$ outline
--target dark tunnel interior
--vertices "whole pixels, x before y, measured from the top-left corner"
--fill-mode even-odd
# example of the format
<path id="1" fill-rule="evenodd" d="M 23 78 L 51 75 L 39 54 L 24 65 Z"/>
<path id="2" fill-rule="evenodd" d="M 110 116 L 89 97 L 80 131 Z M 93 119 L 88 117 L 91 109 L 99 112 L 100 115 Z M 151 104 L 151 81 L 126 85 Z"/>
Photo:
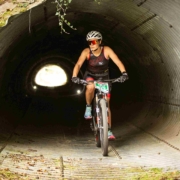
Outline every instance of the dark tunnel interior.
<path id="1" fill-rule="evenodd" d="M 180 100 L 179 95 L 179 53 L 180 28 L 179 19 L 179 13 L 180 3 L 177 1 L 172 1 L 170 5 L 168 1 L 158 1 L 152 0 L 146 1 L 136 0 L 132 1 L 128 0 L 116 1 L 107 1 L 98 5 L 90 0 L 83 1 L 72 1 L 66 17 L 78 30 L 73 30 L 66 26 L 65 27 L 70 34 L 60 33 L 57 16 L 55 16 L 56 9 L 54 5 L 51 1 L 47 1 L 24 13 L 11 17 L 6 25 L 0 29 L 0 100 L 0 125 L 2 130 L 6 129 L 7 133 L 11 134 L 15 128 L 21 124 L 32 124 L 38 127 L 56 125 L 61 125 L 69 127 L 76 127 L 85 121 L 83 117 L 85 108 L 84 86 L 71 83 L 72 70 L 82 50 L 88 46 L 85 38 L 87 33 L 92 30 L 97 30 L 101 32 L 103 36 L 103 45 L 109 46 L 113 49 L 124 64 L 127 70 L 130 79 L 124 83 L 114 83 L 112 88 L 111 107 L 113 121 L 112 126 L 113 129 L 119 128 L 120 124 L 128 123 L 149 134 L 179 151 L 180 147 L 179 134 L 180 130 L 179 111 Z M 36 85 L 34 81 L 35 76 L 39 69 L 47 64 L 53 64 L 58 65 L 64 69 L 67 74 L 68 83 L 59 87 L 48 88 Z M 116 65 L 110 60 L 110 77 L 115 78 L 121 75 Z M 86 63 L 84 63 L 78 76 L 82 78 L 86 68 Z M 82 90 L 81 94 L 76 93 L 77 88 Z M 134 130 L 127 132 L 133 136 Z M 38 89 L 32 89 L 35 84 Z"/>
<path id="2" fill-rule="evenodd" d="M 5 96 L 7 99 L 8 105 L 14 103 L 16 107 L 25 113 L 30 104 L 34 106 L 35 111 L 43 113 L 47 112 L 50 113 L 48 118 L 46 117 L 48 123 L 50 123 L 54 120 L 58 122 L 60 121 L 69 122 L 71 124 L 77 123 L 76 113 L 80 111 L 84 113 L 85 100 L 84 93 L 84 89 L 83 85 L 77 85 L 71 82 L 72 71 L 77 60 L 82 50 L 87 47 L 87 43 L 85 39 L 85 33 L 84 35 L 77 31 L 73 32 L 73 30 L 70 35 L 60 35 L 58 25 L 47 31 L 43 29 L 44 24 L 41 24 L 41 28 L 39 31 L 32 34 L 27 34 L 19 38 L 17 42 L 14 43 L 11 49 L 5 57 L 8 62 L 6 66 L 10 66 L 5 73 L 4 77 L 6 77 L 3 81 L 3 88 L 5 92 Z M 37 86 L 34 80 L 38 70 L 46 64 L 56 64 L 63 68 L 67 74 L 68 79 L 68 83 L 62 86 L 48 88 L 43 86 Z M 123 84 L 113 85 L 113 100 L 117 105 L 118 106 L 124 101 L 130 100 L 131 102 L 137 95 L 138 80 L 134 85 L 133 82 L 134 77 L 133 75 L 129 83 L 128 82 Z M 112 79 L 120 76 L 121 74 L 118 69 L 111 61 L 110 64 L 110 76 Z M 82 67 L 78 77 L 82 78 L 86 68 L 86 61 Z M 37 119 L 34 121 L 41 123 L 45 122 L 45 119 Z M 83 93 L 79 95 L 75 91 L 80 88 L 83 92 Z M 32 89 L 35 84 L 38 89 Z M 62 117 L 63 111 L 65 114 L 63 119 Z M 80 102 L 79 107 L 75 104 Z M 119 44 L 114 43 L 115 47 Z M 54 18 L 55 24 L 57 19 Z M 67 117 L 71 112 L 71 116 Z"/>
<path id="3" fill-rule="evenodd" d="M 85 22 L 78 22 L 77 26 L 80 26 L 77 31 L 71 30 L 70 28 L 70 34 L 60 34 L 59 26 L 57 26 L 57 17 L 51 17 L 50 25 L 50 29 L 46 29 L 47 24 L 40 23 L 32 27 L 32 31 L 19 36 L 19 37 L 4 56 L 7 62 L 6 66 L 11 67 L 6 70 L 4 77 L 7 77 L 2 81 L 4 92 L 4 96 L 6 99 L 7 106 L 13 104 L 25 114 L 30 104 L 34 106 L 35 111 L 44 113 L 46 112 L 50 113 L 48 118 L 46 117 L 47 122 L 50 123 L 54 120 L 58 122 L 63 121 L 63 123 L 76 124 L 77 118 L 77 112 L 82 113 L 79 118 L 83 119 L 84 107 L 85 106 L 84 89 L 83 85 L 76 85 L 71 82 L 72 71 L 76 62 L 80 55 L 82 50 L 87 47 L 87 43 L 85 39 L 88 30 L 85 31 L 79 24 L 85 24 Z M 39 69 L 47 64 L 56 64 L 63 68 L 67 74 L 68 78 L 68 82 L 66 85 L 58 87 L 50 88 L 39 86 L 34 91 L 33 86 L 36 85 L 34 81 L 35 76 Z M 138 89 L 139 85 L 138 79 L 136 78 L 137 72 L 125 61 L 126 57 L 122 56 L 122 60 L 131 77 L 129 82 L 123 84 L 113 84 L 112 105 L 120 106 L 123 102 L 136 100 L 139 95 Z M 117 67 L 110 60 L 110 76 L 112 79 L 120 76 L 121 74 Z M 78 77 L 82 78 L 86 68 L 86 61 L 82 67 Z M 107 43 L 108 46 L 118 47 L 118 42 Z M 84 92 L 80 95 L 76 95 L 76 89 L 81 88 Z M 35 122 L 43 123 L 46 119 L 35 119 Z M 106 40 L 104 37 L 103 45 L 106 45 Z M 79 107 L 74 104 L 81 102 Z M 83 15 L 89 16 L 89 12 Z M 99 17 L 103 19 L 105 17 L 101 16 Z M 90 26 L 89 29 L 95 28 Z M 68 116 L 70 112 L 72 116 Z M 98 30 L 102 30 L 99 27 Z M 62 115 L 64 113 L 68 115 Z"/>

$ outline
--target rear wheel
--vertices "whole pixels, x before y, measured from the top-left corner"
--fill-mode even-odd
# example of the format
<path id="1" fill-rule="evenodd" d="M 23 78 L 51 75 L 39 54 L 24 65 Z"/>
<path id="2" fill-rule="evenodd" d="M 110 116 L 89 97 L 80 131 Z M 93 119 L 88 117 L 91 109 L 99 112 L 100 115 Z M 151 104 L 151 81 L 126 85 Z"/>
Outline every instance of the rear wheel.
<path id="1" fill-rule="evenodd" d="M 106 101 L 103 99 L 101 99 L 100 102 L 100 116 L 101 114 L 100 121 L 100 133 L 101 147 L 103 156 L 107 156 L 108 154 L 108 123 L 107 110 Z"/>

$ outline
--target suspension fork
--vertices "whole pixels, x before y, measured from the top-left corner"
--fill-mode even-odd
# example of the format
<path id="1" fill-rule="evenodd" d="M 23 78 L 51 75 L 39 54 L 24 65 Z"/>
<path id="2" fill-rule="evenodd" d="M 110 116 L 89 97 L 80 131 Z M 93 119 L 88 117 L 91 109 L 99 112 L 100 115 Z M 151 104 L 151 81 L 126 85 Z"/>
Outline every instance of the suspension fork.
<path id="1" fill-rule="evenodd" d="M 96 122 L 98 126 L 99 129 L 100 127 L 100 117 L 101 119 L 100 114 L 100 109 L 99 104 L 100 98 L 99 100 L 97 93 L 95 97 L 96 99 L 96 111 L 97 117 L 96 118 Z M 109 119 L 108 105 L 107 97 L 106 94 L 102 96 L 105 96 L 102 98 L 104 98 L 106 102 L 106 106 L 107 116 Z"/>
<path id="2" fill-rule="evenodd" d="M 99 129 L 100 126 L 100 122 L 99 124 L 100 120 L 100 115 L 99 111 L 100 113 L 99 103 L 99 99 L 97 93 L 95 96 L 95 103 L 96 101 L 95 107 L 96 115 L 96 119 L 95 120 L 98 126 Z"/>
<path id="3" fill-rule="evenodd" d="M 97 93 L 96 92 L 93 100 L 93 118 L 91 124 L 90 122 L 90 126 L 92 130 L 92 132 L 93 130 L 96 136 L 97 132 L 97 131 L 99 127 L 99 122 L 100 118 L 98 117 L 100 117 L 99 112 L 100 110 L 98 105 L 98 101 L 99 101 Z"/>
<path id="4" fill-rule="evenodd" d="M 107 117 L 109 120 L 109 106 L 107 98 L 107 94 L 105 94 L 106 105 L 107 111 Z"/>

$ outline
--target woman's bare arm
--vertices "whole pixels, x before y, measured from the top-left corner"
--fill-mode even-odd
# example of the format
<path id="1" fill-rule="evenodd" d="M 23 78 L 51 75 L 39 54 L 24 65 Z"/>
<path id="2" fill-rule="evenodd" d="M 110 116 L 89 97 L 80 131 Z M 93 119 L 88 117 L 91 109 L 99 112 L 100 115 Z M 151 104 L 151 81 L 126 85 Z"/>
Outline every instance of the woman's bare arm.
<path id="1" fill-rule="evenodd" d="M 77 77 L 77 76 L 82 65 L 86 59 L 89 52 L 89 49 L 87 48 L 83 50 L 77 62 L 74 67 L 72 77 Z"/>
<path id="2" fill-rule="evenodd" d="M 125 67 L 121 61 L 115 53 L 110 47 L 106 46 L 105 49 L 106 54 L 109 58 L 113 59 L 112 60 L 117 66 L 121 72 L 122 74 L 122 72 L 126 72 L 126 71 Z"/>

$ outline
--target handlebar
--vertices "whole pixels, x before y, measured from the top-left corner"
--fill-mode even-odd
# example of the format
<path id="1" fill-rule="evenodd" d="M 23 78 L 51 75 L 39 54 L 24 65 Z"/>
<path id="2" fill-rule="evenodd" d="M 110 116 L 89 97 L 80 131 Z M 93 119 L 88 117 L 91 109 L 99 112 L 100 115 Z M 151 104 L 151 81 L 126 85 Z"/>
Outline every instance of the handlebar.
<path id="1" fill-rule="evenodd" d="M 102 79 L 97 80 L 85 81 L 87 80 L 80 79 L 80 84 L 86 85 L 90 82 L 113 82 L 111 83 L 120 82 L 116 80 L 118 79 L 116 77 L 115 79 L 111 79 L 101 80 Z"/>

